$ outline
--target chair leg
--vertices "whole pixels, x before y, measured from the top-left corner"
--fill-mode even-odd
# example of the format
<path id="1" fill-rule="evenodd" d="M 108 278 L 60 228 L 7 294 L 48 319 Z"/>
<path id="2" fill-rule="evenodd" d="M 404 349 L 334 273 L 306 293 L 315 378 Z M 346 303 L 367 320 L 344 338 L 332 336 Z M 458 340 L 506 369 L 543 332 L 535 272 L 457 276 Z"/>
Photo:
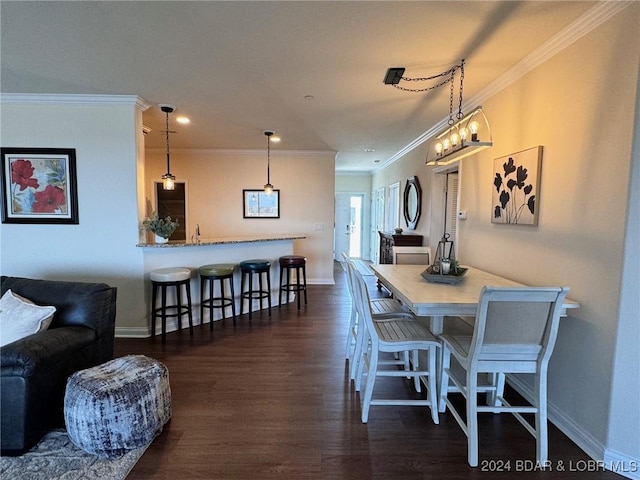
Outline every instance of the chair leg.
<path id="1" fill-rule="evenodd" d="M 419 351 L 414 349 L 411 353 L 411 369 L 414 371 L 420 370 L 419 365 Z M 414 374 L 413 378 L 414 382 L 414 388 L 419 394 L 421 391 L 421 383 L 420 376 Z"/>
<path id="2" fill-rule="evenodd" d="M 355 390 L 360 391 L 362 371 L 361 367 L 362 357 L 365 352 L 365 345 L 367 334 L 365 330 L 365 326 L 360 324 L 361 323 L 356 320 L 359 324 L 355 339 L 354 351 L 350 368 L 350 379 L 355 381 Z"/>
<path id="3" fill-rule="evenodd" d="M 446 346 L 442 348 L 441 356 L 440 369 L 439 383 L 440 382 L 438 389 L 439 394 L 438 411 L 443 414 L 447 409 L 446 401 L 448 393 L 449 381 L 449 376 L 447 371 L 450 367 L 450 351 Z"/>
<path id="4" fill-rule="evenodd" d="M 478 415 L 477 406 L 478 402 L 477 395 L 477 386 L 478 374 L 474 371 L 468 370 L 466 377 L 466 390 L 465 394 L 466 400 L 466 418 L 468 449 L 468 462 L 471 467 L 478 467 Z"/>
<path id="5" fill-rule="evenodd" d="M 548 459 L 548 433 L 547 410 L 547 381 L 545 372 L 539 372 L 536 376 L 534 383 L 535 393 L 535 399 L 537 410 L 535 414 L 536 446 L 536 459 L 540 464 L 545 465 Z"/>
<path id="6" fill-rule="evenodd" d="M 345 351 L 345 358 L 349 360 L 350 368 L 353 361 L 356 346 L 357 324 L 357 312 L 355 307 L 356 306 L 352 304 L 351 314 L 347 340 Z"/>
<path id="7" fill-rule="evenodd" d="M 367 375 L 367 380 L 363 399 L 361 419 L 362 423 L 367 423 L 370 406 L 374 387 L 376 379 L 377 366 L 378 360 L 378 348 L 373 348 L 369 360 Z"/>
<path id="8" fill-rule="evenodd" d="M 437 362 L 436 347 L 431 347 L 428 351 L 428 391 L 429 398 L 431 403 L 430 407 L 432 419 L 435 424 L 439 424 L 438 405 L 438 399 L 436 382 Z"/>

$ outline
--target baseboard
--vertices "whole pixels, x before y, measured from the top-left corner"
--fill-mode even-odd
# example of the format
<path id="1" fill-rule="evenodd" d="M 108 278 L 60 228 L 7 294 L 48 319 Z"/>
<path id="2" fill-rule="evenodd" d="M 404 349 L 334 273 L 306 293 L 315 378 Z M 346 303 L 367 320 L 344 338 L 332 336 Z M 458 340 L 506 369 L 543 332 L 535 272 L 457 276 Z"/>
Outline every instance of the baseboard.
<path id="1" fill-rule="evenodd" d="M 115 338 L 148 338 L 150 335 L 149 329 L 145 327 L 116 327 L 115 332 Z"/>
<path id="2" fill-rule="evenodd" d="M 604 445 L 566 415 L 556 406 L 548 401 L 548 420 L 558 428 L 593 460 L 593 464 L 587 463 L 574 466 L 579 471 L 596 471 L 605 469 L 631 479 L 640 480 L 640 464 L 638 460 L 622 454 L 606 449 Z M 530 403 L 533 398 L 533 393 L 529 385 L 512 375 L 507 375 L 507 382 Z"/>
<path id="3" fill-rule="evenodd" d="M 605 468 L 625 477 L 631 479 L 640 480 L 640 459 L 635 459 L 627 455 L 609 449 L 605 449 L 604 454 L 604 462 Z"/>

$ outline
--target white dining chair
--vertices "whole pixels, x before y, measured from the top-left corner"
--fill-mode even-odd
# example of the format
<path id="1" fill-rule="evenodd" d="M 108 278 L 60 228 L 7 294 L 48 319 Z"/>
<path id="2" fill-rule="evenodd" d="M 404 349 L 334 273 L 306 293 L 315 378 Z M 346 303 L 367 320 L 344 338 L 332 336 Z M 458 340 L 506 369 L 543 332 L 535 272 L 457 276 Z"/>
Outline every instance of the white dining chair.
<path id="1" fill-rule="evenodd" d="M 366 377 L 365 389 L 362 398 L 362 408 L 361 419 L 363 423 L 367 423 L 371 405 L 417 405 L 430 407 L 433 423 L 438 424 L 438 400 L 436 388 L 436 356 L 440 343 L 432 333 L 418 321 L 405 318 L 387 319 L 383 321 L 374 321 L 371 310 L 367 286 L 361 274 L 355 270 L 354 275 L 354 288 L 358 313 L 362 323 L 361 334 L 363 350 L 359 363 L 356 378 L 356 391 L 360 391 L 362 379 Z M 386 398 L 373 397 L 377 377 L 402 377 L 413 378 L 416 391 L 421 392 L 421 379 L 426 387 L 426 398 L 417 399 L 404 397 Z M 380 360 L 380 353 L 403 354 L 411 351 L 411 364 L 408 370 L 403 359 Z M 419 351 L 426 352 L 424 369 L 420 362 Z"/>
<path id="2" fill-rule="evenodd" d="M 448 408 L 468 438 L 468 464 L 473 467 L 478 466 L 478 412 L 510 412 L 536 439 L 536 461 L 544 466 L 548 457 L 547 408 L 547 368 L 555 343 L 563 301 L 569 288 L 548 288 L 526 287 L 516 288 L 494 287 L 484 287 L 481 292 L 472 336 L 442 334 L 440 338 L 443 344 L 439 407 L 440 413 Z M 528 405 L 511 405 L 502 395 L 503 382 L 484 382 L 485 373 L 492 378 L 504 379 L 504 374 L 530 374 L 534 376 L 532 404 Z M 448 396 L 455 392 L 461 393 L 466 399 L 466 423 Z M 487 393 L 496 399 L 487 405 L 478 405 L 478 393 Z M 534 413 L 534 424 L 529 423 L 521 413 Z"/>
<path id="3" fill-rule="evenodd" d="M 352 301 L 352 305 L 347 339 L 345 356 L 349 363 L 350 380 L 354 380 L 358 369 L 358 363 L 362 353 L 363 347 L 358 341 L 363 339 L 357 335 L 363 331 L 359 321 L 359 317 L 355 302 L 354 281 L 353 272 L 357 270 L 351 259 L 346 253 L 342 253 L 343 261 L 347 276 L 347 282 L 349 291 Z M 394 318 L 403 317 L 409 319 L 415 319 L 414 315 L 410 312 L 398 301 L 390 298 L 384 298 L 380 299 L 370 299 L 370 304 L 374 320 L 379 321 L 389 318 Z M 409 368 L 409 358 L 407 353 L 404 357 L 405 366 Z"/>
<path id="4" fill-rule="evenodd" d="M 430 247 L 420 246 L 393 246 L 393 264 L 430 265 L 431 251 Z"/>

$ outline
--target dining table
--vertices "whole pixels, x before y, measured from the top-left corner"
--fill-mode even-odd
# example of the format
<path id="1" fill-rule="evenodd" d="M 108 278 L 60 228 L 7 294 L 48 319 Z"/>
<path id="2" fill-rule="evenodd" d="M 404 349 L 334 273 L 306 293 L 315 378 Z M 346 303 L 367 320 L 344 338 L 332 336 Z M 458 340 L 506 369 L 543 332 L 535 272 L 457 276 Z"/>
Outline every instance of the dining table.
<path id="1" fill-rule="evenodd" d="M 426 265 L 388 264 L 372 264 L 370 266 L 381 284 L 398 300 L 408 307 L 418 317 L 429 317 L 430 329 L 435 335 L 443 332 L 445 317 L 475 316 L 481 292 L 484 286 L 511 287 L 523 287 L 527 285 L 469 266 L 462 266 L 468 270 L 457 284 L 428 282 L 421 274 L 425 271 Z M 562 315 L 566 315 L 566 310 L 580 307 L 579 303 L 566 298 L 563 304 Z"/>

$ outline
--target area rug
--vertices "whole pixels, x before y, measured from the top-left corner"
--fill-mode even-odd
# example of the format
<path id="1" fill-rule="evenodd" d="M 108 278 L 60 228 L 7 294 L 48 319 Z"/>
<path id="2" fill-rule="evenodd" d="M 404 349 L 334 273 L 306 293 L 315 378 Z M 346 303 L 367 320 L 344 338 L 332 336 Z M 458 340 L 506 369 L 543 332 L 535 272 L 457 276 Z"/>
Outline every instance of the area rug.
<path id="1" fill-rule="evenodd" d="M 25 480 L 124 480 L 128 474 L 145 451 L 148 445 L 129 452 L 119 458 L 114 460 L 97 457 L 84 451 L 73 444 L 64 429 L 50 431 L 35 447 L 21 456 L 12 457 L 4 456 L 0 457 L 0 479 Z"/>

